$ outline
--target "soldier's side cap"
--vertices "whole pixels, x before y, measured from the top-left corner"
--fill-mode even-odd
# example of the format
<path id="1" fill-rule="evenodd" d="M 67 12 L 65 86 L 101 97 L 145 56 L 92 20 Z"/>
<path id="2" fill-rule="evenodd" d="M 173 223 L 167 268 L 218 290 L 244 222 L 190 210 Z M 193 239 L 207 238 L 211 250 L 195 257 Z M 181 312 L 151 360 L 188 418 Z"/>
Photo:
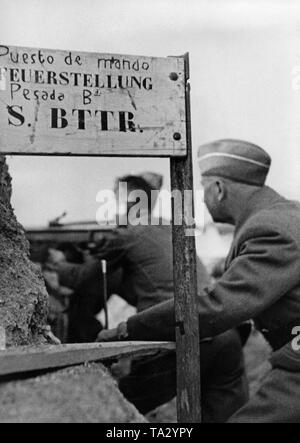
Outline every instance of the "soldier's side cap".
<path id="1" fill-rule="evenodd" d="M 225 139 L 203 145 L 199 148 L 198 155 L 199 164 L 202 176 L 215 176 L 222 177 L 239 182 L 257 186 L 263 186 L 266 180 L 271 164 L 271 158 L 267 152 L 255 144 L 240 140 L 229 139 Z"/>
<path id="2" fill-rule="evenodd" d="M 160 191 L 163 185 L 163 178 L 164 180 L 163 175 L 152 172 L 145 172 L 141 174 L 140 173 L 140 177 L 144 179 L 151 187 L 153 190 L 157 190 Z"/>

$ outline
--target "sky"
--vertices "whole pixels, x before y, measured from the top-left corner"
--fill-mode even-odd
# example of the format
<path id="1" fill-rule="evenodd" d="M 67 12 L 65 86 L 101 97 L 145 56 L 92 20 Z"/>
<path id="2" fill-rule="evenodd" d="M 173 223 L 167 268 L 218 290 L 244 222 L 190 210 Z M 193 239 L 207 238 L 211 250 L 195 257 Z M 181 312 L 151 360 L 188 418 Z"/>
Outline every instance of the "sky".
<path id="1" fill-rule="evenodd" d="M 298 1 L 234 0 L 42 0 L 0 0 L 1 11 L 0 22 L 0 44 L 68 50 L 116 53 L 151 56 L 181 55 L 189 51 L 191 61 L 192 119 L 195 183 L 199 185 L 199 174 L 196 161 L 197 146 L 212 140 L 222 138 L 240 138 L 259 144 L 271 154 L 273 161 L 268 183 L 288 198 L 300 199 L 300 89 L 297 81 L 300 71 L 300 5 Z M 44 225 L 51 219 L 64 211 L 68 211 L 68 220 L 94 220 L 97 209 L 96 196 L 99 190 L 111 188 L 116 176 L 150 170 L 163 174 L 165 178 L 165 188 L 169 187 L 169 162 L 165 159 L 139 159 L 11 157 L 9 163 L 13 181 L 13 205 L 18 218 L 25 226 Z"/>

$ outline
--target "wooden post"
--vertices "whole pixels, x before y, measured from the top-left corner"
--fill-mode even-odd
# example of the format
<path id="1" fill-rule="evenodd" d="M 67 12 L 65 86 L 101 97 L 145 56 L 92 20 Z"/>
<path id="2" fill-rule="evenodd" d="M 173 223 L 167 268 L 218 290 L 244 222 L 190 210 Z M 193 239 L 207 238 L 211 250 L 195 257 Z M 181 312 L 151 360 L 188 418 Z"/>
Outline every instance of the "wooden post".
<path id="1" fill-rule="evenodd" d="M 200 346 L 199 317 L 197 313 L 197 277 L 195 237 L 186 235 L 186 230 L 194 227 L 188 226 L 185 219 L 181 225 L 174 225 L 176 209 L 173 199 L 173 240 L 174 262 L 175 305 L 176 325 L 177 359 L 177 390 L 178 412 L 178 421 L 184 423 L 201 423 L 201 394 L 200 371 Z M 171 158 L 171 190 L 180 190 L 183 194 L 185 190 L 193 191 L 193 173 L 191 127 L 190 98 L 189 69 L 189 55 L 185 54 L 185 67 L 187 128 L 187 158 Z M 191 210 L 194 216 L 194 202 L 189 200 L 188 204 L 192 206 Z"/>

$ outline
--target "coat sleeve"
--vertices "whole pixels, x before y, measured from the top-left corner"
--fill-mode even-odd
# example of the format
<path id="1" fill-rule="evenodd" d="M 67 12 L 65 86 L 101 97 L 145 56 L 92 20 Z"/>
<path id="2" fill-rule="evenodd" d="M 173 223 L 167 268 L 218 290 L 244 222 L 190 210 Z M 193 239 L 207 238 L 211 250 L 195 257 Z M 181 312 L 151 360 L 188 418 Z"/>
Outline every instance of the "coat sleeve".
<path id="1" fill-rule="evenodd" d="M 60 263 L 57 266 L 56 271 L 59 277 L 59 281 L 61 285 L 76 290 L 81 284 L 89 279 L 94 277 L 96 275 L 100 275 L 101 267 L 96 260 L 92 263 L 80 264 L 75 264 L 66 262 Z"/>
<path id="2" fill-rule="evenodd" d="M 112 233 L 108 236 L 103 238 L 97 245 L 95 249 L 94 254 L 95 258 L 97 258 L 99 262 L 103 259 L 107 260 L 108 264 L 108 268 L 112 271 L 118 269 L 121 265 L 124 258 L 130 249 L 135 243 L 135 239 L 130 230 L 126 228 L 119 228 Z"/>
<path id="3" fill-rule="evenodd" d="M 197 299 L 200 322 L 201 339 L 217 335 L 229 329 L 239 326 L 242 322 L 256 317 L 278 300 L 299 283 L 299 272 L 300 262 L 298 244 L 287 234 L 269 223 L 247 230 L 247 234 L 241 239 L 238 253 L 236 257 L 212 290 L 205 289 Z M 137 340 L 170 340 L 174 335 L 174 303 L 167 302 L 135 316 L 128 320 L 128 327 L 130 338 Z"/>
<path id="4" fill-rule="evenodd" d="M 109 277 L 111 275 L 122 266 L 122 261 L 128 250 L 132 246 L 133 240 L 129 234 L 128 234 L 126 229 L 119 229 L 110 234 L 110 236 L 104 238 L 98 242 L 93 253 L 94 259 L 92 262 L 81 264 L 63 263 L 59 264 L 56 270 L 58 274 L 61 285 L 66 286 L 73 289 L 77 289 L 82 284 L 88 280 L 98 275 L 101 276 L 101 260 L 107 260 Z"/>

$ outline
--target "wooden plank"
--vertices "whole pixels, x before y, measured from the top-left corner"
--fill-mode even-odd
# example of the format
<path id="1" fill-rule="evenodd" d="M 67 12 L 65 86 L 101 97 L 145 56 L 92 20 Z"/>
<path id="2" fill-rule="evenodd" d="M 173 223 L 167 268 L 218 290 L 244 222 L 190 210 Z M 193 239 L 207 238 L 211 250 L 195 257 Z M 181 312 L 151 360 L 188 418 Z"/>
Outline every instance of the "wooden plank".
<path id="1" fill-rule="evenodd" d="M 165 157 L 186 155 L 185 89 L 184 80 L 184 61 L 183 57 L 163 58 L 37 49 L 0 45 L 0 154 L 116 156 L 150 156 Z"/>
<path id="2" fill-rule="evenodd" d="M 114 342 L 112 343 L 74 344 L 68 345 L 51 345 L 32 347 L 15 348 L 4 351 L 0 351 L 0 376 L 16 374 L 23 374 L 27 372 L 45 370 L 70 366 L 95 361 L 103 361 L 118 358 L 132 356 L 146 356 L 155 354 L 159 352 L 175 351 L 175 344 L 170 342 Z"/>
<path id="3" fill-rule="evenodd" d="M 175 304 L 176 317 L 177 369 L 178 418 L 179 422 L 186 423 L 190 422 L 194 423 L 201 422 L 201 395 L 200 372 L 200 347 L 199 318 L 197 312 L 197 279 L 195 239 L 187 230 L 193 229 L 195 225 L 189 225 L 188 220 L 184 217 L 183 224 L 179 225 L 174 224 L 177 210 L 185 212 L 183 207 L 177 208 L 173 203 L 173 232 L 174 266 Z M 183 194 L 185 190 L 193 191 L 193 173 L 191 127 L 190 103 L 189 71 L 188 67 L 189 61 L 188 54 L 185 58 L 186 62 L 186 98 L 187 120 L 187 146 L 188 154 L 186 158 L 171 159 L 171 182 L 172 190 L 180 190 Z M 194 207 L 193 198 L 186 202 L 188 210 L 194 214 Z"/>

